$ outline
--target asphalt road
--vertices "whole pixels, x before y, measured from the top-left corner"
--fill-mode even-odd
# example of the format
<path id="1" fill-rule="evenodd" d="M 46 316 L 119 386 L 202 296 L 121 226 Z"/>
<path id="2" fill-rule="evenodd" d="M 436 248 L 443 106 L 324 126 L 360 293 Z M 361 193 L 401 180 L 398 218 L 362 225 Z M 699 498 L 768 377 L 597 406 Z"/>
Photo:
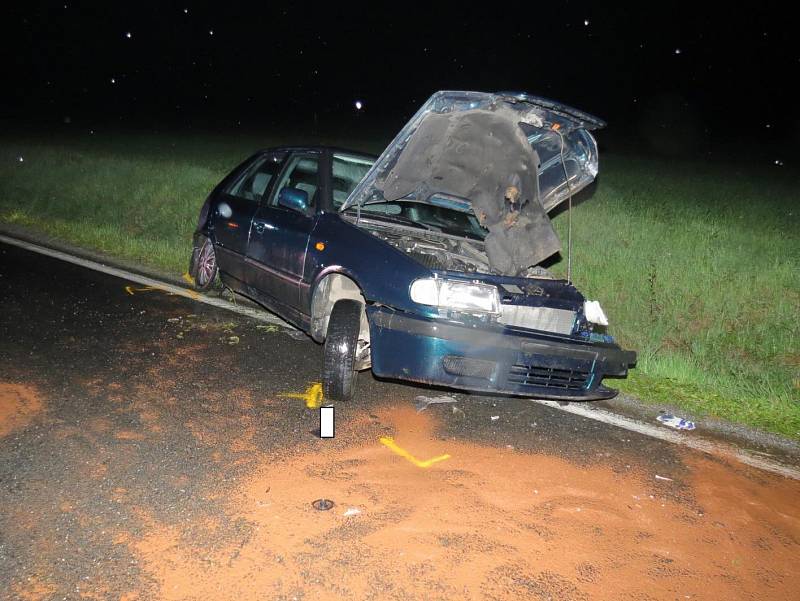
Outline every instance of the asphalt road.
<path id="1" fill-rule="evenodd" d="M 0 245 L 0 599 L 569 599 L 798 599 L 800 538 L 800 483 L 519 399 L 473 396 L 379 381 L 362 372 L 357 401 L 336 404 L 336 438 L 318 438 L 318 412 L 300 398 L 319 379 L 322 347 L 285 329 L 5 245 Z M 453 396 L 458 402 L 435 404 L 417 413 L 414 397 Z M 313 509 L 312 502 L 322 497 L 335 503 L 327 512 Z"/>

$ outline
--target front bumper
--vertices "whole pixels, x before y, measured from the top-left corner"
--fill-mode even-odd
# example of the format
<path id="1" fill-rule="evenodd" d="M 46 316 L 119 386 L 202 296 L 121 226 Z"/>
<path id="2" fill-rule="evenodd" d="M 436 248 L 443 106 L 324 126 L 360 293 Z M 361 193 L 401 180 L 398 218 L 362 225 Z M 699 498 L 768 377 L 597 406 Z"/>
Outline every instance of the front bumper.
<path id="1" fill-rule="evenodd" d="M 379 377 L 393 378 L 474 391 L 499 393 L 565 400 L 598 400 L 614 397 L 618 392 L 601 384 L 605 376 L 624 377 L 636 360 L 636 352 L 623 350 L 612 344 L 589 344 L 561 336 L 535 335 L 520 330 L 470 327 L 462 324 L 397 312 L 389 308 L 375 305 L 366 307 L 370 326 L 372 370 Z"/>

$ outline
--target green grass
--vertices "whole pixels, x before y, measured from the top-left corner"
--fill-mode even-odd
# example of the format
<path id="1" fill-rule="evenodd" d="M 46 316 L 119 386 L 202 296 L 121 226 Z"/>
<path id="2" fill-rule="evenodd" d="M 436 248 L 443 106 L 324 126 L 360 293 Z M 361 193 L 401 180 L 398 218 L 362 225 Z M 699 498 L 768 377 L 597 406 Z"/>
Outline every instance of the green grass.
<path id="1" fill-rule="evenodd" d="M 611 329 L 622 345 L 639 351 L 640 362 L 627 380 L 611 381 L 647 402 L 675 404 L 696 414 L 720 417 L 800 439 L 800 328 L 800 221 L 796 183 L 780 169 L 760 170 L 747 165 L 648 160 L 634 156 L 602 156 L 601 178 L 594 197 L 573 210 L 573 280 L 589 297 L 600 299 L 612 322 Z M 185 271 L 198 209 L 210 189 L 236 164 L 256 149 L 278 143 L 310 141 L 285 138 L 129 134 L 111 138 L 3 139 L 0 143 L 0 222 L 22 225 L 81 246 L 150 265 L 177 276 Z M 378 152 L 387 140 L 339 140 L 338 144 Z M 554 220 L 565 244 L 567 217 L 564 213 Z M 564 260 L 552 269 L 564 274 Z"/>
<path id="2" fill-rule="evenodd" d="M 774 173 L 733 166 L 652 161 L 611 156 L 602 161 L 602 179 L 592 200 L 573 209 L 574 280 L 588 296 L 601 299 L 612 322 L 612 330 L 622 344 L 639 351 L 639 365 L 619 387 L 646 400 L 669 401 L 700 414 L 709 414 L 800 438 L 800 361 L 798 315 L 800 304 L 800 244 L 797 189 L 791 178 L 775 179 Z M 556 222 L 564 240 L 566 218 L 563 214 Z"/>

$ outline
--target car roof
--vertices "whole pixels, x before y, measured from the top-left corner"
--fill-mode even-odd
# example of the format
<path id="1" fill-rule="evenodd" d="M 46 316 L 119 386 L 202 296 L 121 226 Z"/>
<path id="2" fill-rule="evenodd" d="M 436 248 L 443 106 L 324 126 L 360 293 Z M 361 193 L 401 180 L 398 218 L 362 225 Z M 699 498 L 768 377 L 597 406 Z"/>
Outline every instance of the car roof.
<path id="1" fill-rule="evenodd" d="M 322 145 L 285 145 L 283 146 L 271 147 L 260 149 L 257 154 L 262 154 L 267 152 L 284 151 L 290 152 L 307 151 L 328 151 L 336 153 L 343 153 L 355 155 L 376 160 L 379 156 L 368 152 L 366 152 L 336 146 Z"/>

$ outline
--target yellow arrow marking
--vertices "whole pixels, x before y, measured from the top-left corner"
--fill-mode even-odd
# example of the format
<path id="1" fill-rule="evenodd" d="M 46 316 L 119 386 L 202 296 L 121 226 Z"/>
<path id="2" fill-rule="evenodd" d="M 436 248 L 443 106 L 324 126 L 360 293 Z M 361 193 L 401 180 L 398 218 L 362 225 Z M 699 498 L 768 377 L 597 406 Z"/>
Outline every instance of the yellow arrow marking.
<path id="1" fill-rule="evenodd" d="M 171 296 L 177 295 L 177 293 L 170 291 L 158 286 L 147 286 L 136 288 L 129 286 L 125 286 L 124 290 L 130 295 L 134 295 L 137 292 L 160 291 Z M 191 290 L 187 290 L 179 294 L 181 296 L 185 296 L 195 300 L 200 298 L 200 294 Z M 187 277 L 192 277 L 186 274 Z"/>
<path id="2" fill-rule="evenodd" d="M 304 400 L 307 408 L 313 409 L 322 406 L 323 394 L 321 383 L 314 383 L 306 389 L 304 393 L 283 393 L 278 396 L 286 398 L 295 398 Z"/>
<path id="3" fill-rule="evenodd" d="M 422 468 L 427 468 L 436 463 L 449 459 L 451 456 L 447 454 L 440 455 L 424 461 L 416 458 L 407 451 L 397 445 L 392 437 L 380 437 L 380 442 L 398 455 L 404 458 L 416 466 Z"/>
<path id="4" fill-rule="evenodd" d="M 136 292 L 143 292 L 155 290 L 159 290 L 159 287 L 150 286 L 146 286 L 139 288 L 134 288 L 131 286 L 126 286 L 125 289 L 128 294 L 132 295 Z"/>

